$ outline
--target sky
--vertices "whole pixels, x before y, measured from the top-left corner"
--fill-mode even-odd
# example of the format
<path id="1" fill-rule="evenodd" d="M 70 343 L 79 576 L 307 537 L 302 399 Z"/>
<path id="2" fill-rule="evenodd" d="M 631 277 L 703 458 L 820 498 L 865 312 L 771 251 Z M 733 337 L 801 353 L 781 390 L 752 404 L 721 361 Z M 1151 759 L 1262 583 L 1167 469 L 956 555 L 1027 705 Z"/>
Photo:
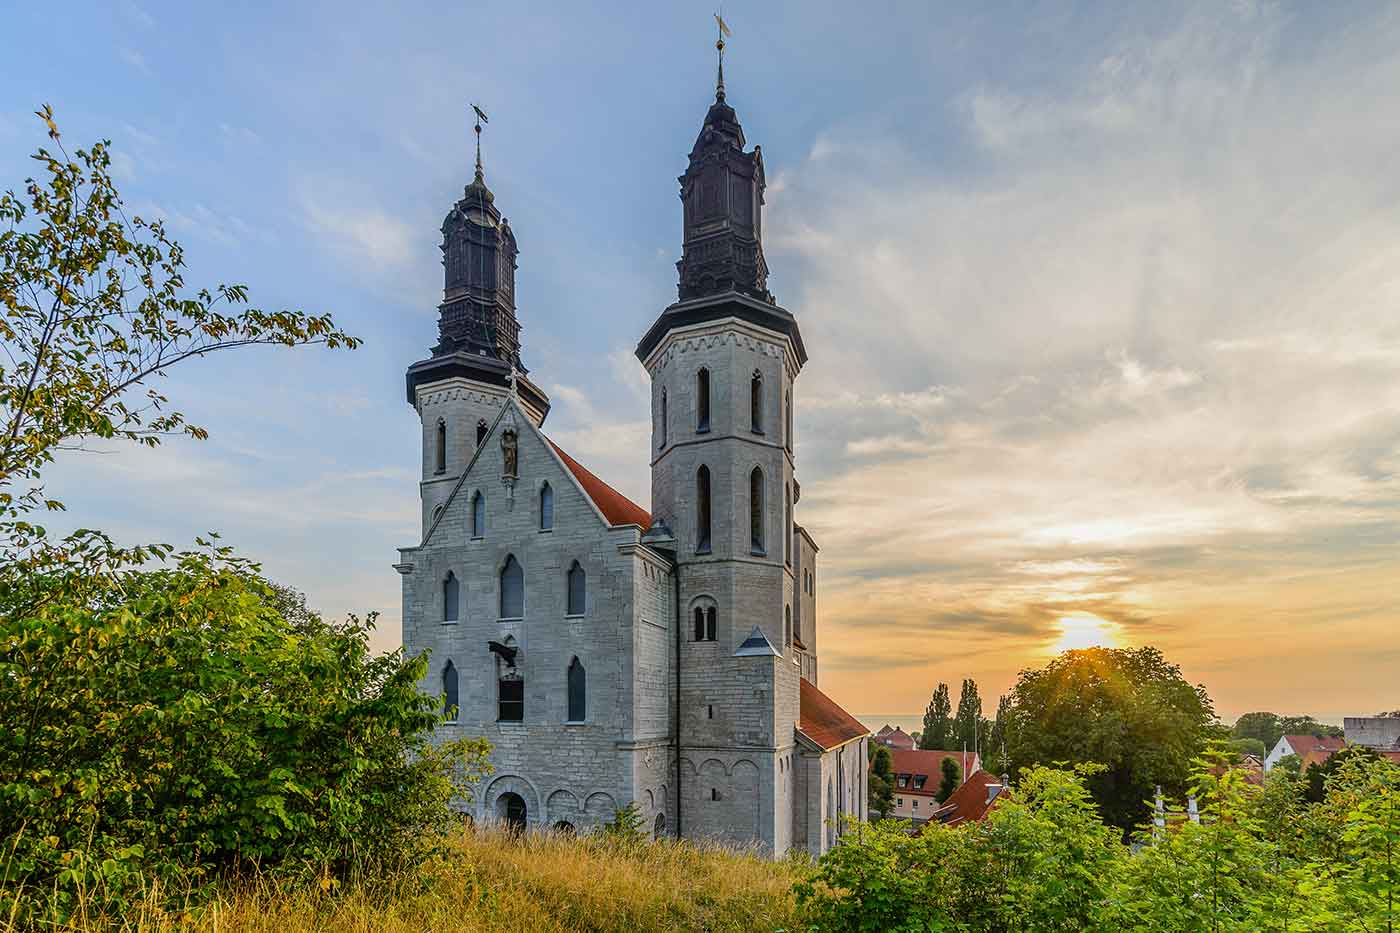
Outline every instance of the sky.
<path id="1" fill-rule="evenodd" d="M 795 390 L 799 520 L 820 543 L 821 688 L 862 717 L 920 713 L 937 682 L 976 678 L 989 713 L 1020 671 L 1078 645 L 1155 646 L 1210 692 L 1225 720 L 1256 708 L 1335 719 L 1400 707 L 1400 130 L 1393 103 L 1400 80 L 1400 9 L 1388 4 L 835 4 L 730 2 L 725 84 L 751 143 L 762 144 L 768 177 L 764 243 L 777 299 L 798 317 L 810 357 Z M 637 502 L 648 504 L 648 387 L 634 344 L 674 295 L 681 222 L 676 181 L 714 91 L 713 10 L 696 4 L 166 4 L 73 3 L 57 43 L 49 10 L 34 3 L 4 13 L 13 43 L 0 64 L 0 187 L 20 188 L 44 133 L 30 111 L 51 102 L 69 145 L 108 137 L 128 208 L 165 221 L 188 251 L 190 283 L 247 282 L 258 305 L 328 312 L 366 344 L 355 352 L 262 350 L 222 356 L 173 374 L 162 387 L 211 438 L 66 455 L 46 479 L 74 525 L 101 527 L 123 540 L 186 543 L 211 530 L 329 614 L 379 612 L 378 646 L 399 643 L 397 548 L 418 543 L 419 424 L 404 396 L 404 370 L 436 341 L 441 219 L 471 176 L 470 100 L 490 114 L 483 145 L 488 181 L 521 244 L 517 288 L 525 364 L 554 401 L 545 432 Z"/>

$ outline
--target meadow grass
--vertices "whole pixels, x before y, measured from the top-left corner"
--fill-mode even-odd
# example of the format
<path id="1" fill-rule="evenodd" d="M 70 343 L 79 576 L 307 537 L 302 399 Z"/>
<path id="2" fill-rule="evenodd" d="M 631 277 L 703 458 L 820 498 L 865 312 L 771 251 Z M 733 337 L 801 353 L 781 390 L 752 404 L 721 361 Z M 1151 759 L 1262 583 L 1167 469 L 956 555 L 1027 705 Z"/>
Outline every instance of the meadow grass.
<path id="1" fill-rule="evenodd" d="M 82 908 L 64 931 L 194 931 L 198 933 L 304 933 L 327 930 L 371 933 L 423 933 L 427 931 L 649 931 L 653 930 L 768 931 L 797 929 L 796 909 L 790 886 L 807 870 L 801 861 L 773 861 L 751 853 L 674 841 L 631 843 L 537 833 L 517 836 L 497 831 L 465 828 L 450 840 L 445 855 L 426 866 L 422 880 L 386 879 L 340 891 L 322 884 L 253 879 L 187 898 L 201 906 L 182 909 L 169 907 L 171 899 L 154 897 L 120 917 L 102 916 Z M 20 928 L 0 919 L 0 932 L 17 933 Z"/>

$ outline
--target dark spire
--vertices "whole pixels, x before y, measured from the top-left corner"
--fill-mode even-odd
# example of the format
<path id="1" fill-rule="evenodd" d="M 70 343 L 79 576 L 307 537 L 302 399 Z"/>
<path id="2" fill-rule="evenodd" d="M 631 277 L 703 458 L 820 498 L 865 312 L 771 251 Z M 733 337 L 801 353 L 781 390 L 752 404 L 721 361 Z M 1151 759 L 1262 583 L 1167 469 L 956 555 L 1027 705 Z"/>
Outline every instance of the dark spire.
<path id="1" fill-rule="evenodd" d="M 677 264 L 679 277 L 678 292 L 681 301 L 735 291 L 770 302 L 774 299 L 766 288 L 767 268 L 761 245 L 761 220 L 765 183 L 760 147 L 745 153 L 746 140 L 735 110 L 727 103 L 723 77 L 724 36 L 730 32 L 722 19 L 715 17 L 721 33 L 716 45 L 719 56 L 715 101 L 709 108 L 690 156 L 687 171 L 679 178 L 684 214 L 683 256 Z"/>
<path id="2" fill-rule="evenodd" d="M 494 204 L 494 196 L 485 183 L 480 144 L 483 123 L 488 119 L 479 105 L 471 105 L 475 114 L 476 154 L 474 178 L 443 222 L 444 301 L 440 307 L 439 342 L 433 350 L 435 356 L 461 351 L 494 358 L 522 369 L 519 360 L 519 328 L 514 299 L 514 275 L 518 250 L 513 232 Z"/>

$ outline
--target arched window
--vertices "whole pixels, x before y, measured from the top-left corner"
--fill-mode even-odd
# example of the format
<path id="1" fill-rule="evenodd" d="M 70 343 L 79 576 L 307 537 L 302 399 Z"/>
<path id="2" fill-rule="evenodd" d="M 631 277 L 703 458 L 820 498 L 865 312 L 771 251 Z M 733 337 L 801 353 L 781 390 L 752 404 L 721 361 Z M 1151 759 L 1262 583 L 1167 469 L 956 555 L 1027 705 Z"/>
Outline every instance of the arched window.
<path id="1" fill-rule="evenodd" d="M 573 836 L 577 834 L 574 826 L 571 822 L 561 820 L 554 824 L 553 830 L 556 834 L 564 836 Z"/>
<path id="2" fill-rule="evenodd" d="M 696 374 L 696 432 L 705 432 L 710 430 L 710 375 L 708 369 L 702 367 Z"/>
<path id="3" fill-rule="evenodd" d="M 446 466 L 447 430 L 445 422 L 439 418 L 436 426 L 435 439 L 435 473 L 445 473 Z"/>
<path id="4" fill-rule="evenodd" d="M 476 433 L 476 443 L 479 448 L 485 439 L 488 431 L 488 426 L 485 420 L 483 419 L 478 422 Z"/>
<path id="5" fill-rule="evenodd" d="M 694 641 L 716 641 L 716 607 L 711 604 L 701 604 L 695 606 L 693 611 L 694 627 Z"/>
<path id="6" fill-rule="evenodd" d="M 707 466 L 703 465 L 697 470 L 696 481 L 696 522 L 696 551 L 707 552 L 711 550 L 711 483 L 710 472 Z"/>
<path id="7" fill-rule="evenodd" d="M 659 813 L 656 818 L 653 829 L 653 839 L 660 839 L 665 835 L 666 825 L 665 813 Z"/>
<path id="8" fill-rule="evenodd" d="M 477 491 L 473 496 L 471 504 L 471 537 L 480 538 L 484 536 L 486 513 L 485 499 L 481 492 Z"/>
<path id="9" fill-rule="evenodd" d="M 453 572 L 449 571 L 443 583 L 443 621 L 448 622 L 458 621 L 459 615 L 460 584 Z"/>
<path id="10" fill-rule="evenodd" d="M 797 618 L 792 621 L 792 628 L 793 638 L 799 641 L 801 640 L 801 629 L 800 625 L 801 613 L 801 605 L 799 602 L 799 610 Z"/>
<path id="11" fill-rule="evenodd" d="M 572 616 L 583 615 L 586 610 L 586 573 L 578 562 L 574 561 L 571 565 L 567 574 L 567 605 L 566 614 Z"/>
<path id="12" fill-rule="evenodd" d="M 783 547 L 785 562 L 791 565 L 792 524 L 791 487 L 785 484 L 784 518 L 783 541 Z"/>
<path id="13" fill-rule="evenodd" d="M 509 554 L 500 574 L 500 618 L 523 618 L 523 569 L 514 556 Z"/>
<path id="14" fill-rule="evenodd" d="M 751 471 L 750 482 L 751 545 L 751 551 L 755 554 L 765 554 L 764 529 L 764 492 L 763 475 L 760 468 L 756 467 Z"/>
<path id="15" fill-rule="evenodd" d="M 659 447 L 663 448 L 666 446 L 668 438 L 668 398 L 666 389 L 662 387 L 660 398 Z"/>
<path id="16" fill-rule="evenodd" d="M 541 488 L 539 496 L 539 530 L 550 530 L 553 526 L 553 494 L 551 485 L 547 481 Z"/>
<path id="17" fill-rule="evenodd" d="M 567 721 L 572 722 L 583 722 L 586 718 L 586 675 L 585 670 L 578 658 L 574 657 L 570 663 L 567 672 Z"/>
<path id="18" fill-rule="evenodd" d="M 500 814 L 504 819 L 509 830 L 513 832 L 520 832 L 526 827 L 527 819 L 527 807 L 525 801 L 518 794 L 512 792 L 502 795 L 498 804 Z"/>
<path id="19" fill-rule="evenodd" d="M 751 380 L 751 428 L 754 433 L 763 434 L 763 420 L 762 416 L 763 402 L 763 385 L 761 373 L 756 369 L 753 373 Z"/>
<path id="20" fill-rule="evenodd" d="M 791 391 L 789 389 L 785 394 L 785 443 L 786 449 L 790 452 L 793 448 L 793 416 Z"/>
<path id="21" fill-rule="evenodd" d="M 458 673 L 452 661 L 449 659 L 444 666 L 442 676 L 442 683 L 444 699 L 443 712 L 446 721 L 455 723 L 458 719 L 459 692 L 458 687 Z"/>
<path id="22" fill-rule="evenodd" d="M 792 647 L 794 633 L 791 606 L 787 605 L 785 608 L 785 647 Z"/>

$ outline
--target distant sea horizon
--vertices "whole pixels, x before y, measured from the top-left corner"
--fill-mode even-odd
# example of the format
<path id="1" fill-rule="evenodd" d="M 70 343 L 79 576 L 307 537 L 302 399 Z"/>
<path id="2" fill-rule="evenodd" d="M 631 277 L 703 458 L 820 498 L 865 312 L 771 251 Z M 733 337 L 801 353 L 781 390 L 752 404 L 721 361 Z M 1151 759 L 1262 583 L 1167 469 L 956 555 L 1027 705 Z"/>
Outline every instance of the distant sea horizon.
<path id="1" fill-rule="evenodd" d="M 876 732 L 887 724 L 893 727 L 898 727 L 911 734 L 922 730 L 923 722 L 923 714 L 903 714 L 871 713 L 869 714 L 856 714 L 856 718 L 872 732 Z"/>

